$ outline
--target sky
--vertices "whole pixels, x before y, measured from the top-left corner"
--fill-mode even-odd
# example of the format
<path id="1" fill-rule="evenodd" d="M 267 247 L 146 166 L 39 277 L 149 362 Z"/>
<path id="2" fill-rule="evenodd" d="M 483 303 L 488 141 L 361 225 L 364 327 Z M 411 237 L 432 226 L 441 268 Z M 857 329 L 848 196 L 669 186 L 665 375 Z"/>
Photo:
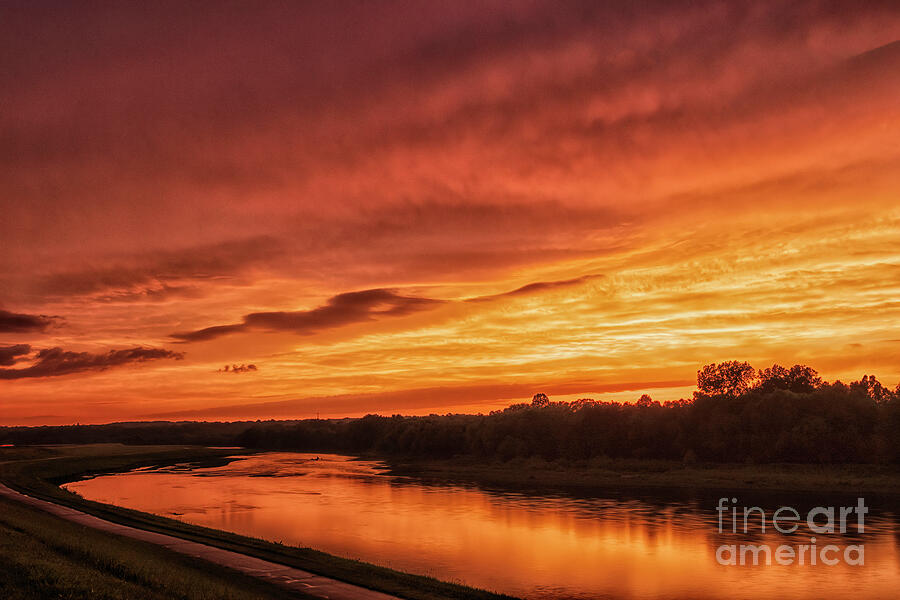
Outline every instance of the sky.
<path id="1" fill-rule="evenodd" d="M 225 420 L 489 411 L 543 392 L 555 399 L 633 400 L 646 392 L 659 401 L 689 396 L 701 365 L 725 360 L 812 365 L 827 379 L 854 380 L 870 372 L 892 388 L 900 379 L 900 9 L 896 2 L 524 2 L 3 2 L 0 6 L 0 424 L 52 424 L 171 419 Z"/>

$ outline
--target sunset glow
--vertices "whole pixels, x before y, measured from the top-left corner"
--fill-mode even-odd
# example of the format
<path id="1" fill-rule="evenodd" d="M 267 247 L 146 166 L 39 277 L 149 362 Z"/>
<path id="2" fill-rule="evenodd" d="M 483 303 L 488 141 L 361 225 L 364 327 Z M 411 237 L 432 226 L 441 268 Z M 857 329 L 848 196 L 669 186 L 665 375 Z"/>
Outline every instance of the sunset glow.
<path id="1" fill-rule="evenodd" d="M 808 363 L 828 379 L 852 380 L 870 371 L 893 389 L 900 377 L 900 9 L 895 1 L 841 9 L 822 3 L 570 3 L 528 2 L 268 3 L 113 4 L 91 12 L 67 3 L 0 7 L 0 425 L 168 419 L 231 420 L 490 411 L 543 391 L 554 399 L 595 398 L 633 401 L 644 392 L 661 401 L 689 396 L 700 365 L 737 358 L 755 365 Z"/>

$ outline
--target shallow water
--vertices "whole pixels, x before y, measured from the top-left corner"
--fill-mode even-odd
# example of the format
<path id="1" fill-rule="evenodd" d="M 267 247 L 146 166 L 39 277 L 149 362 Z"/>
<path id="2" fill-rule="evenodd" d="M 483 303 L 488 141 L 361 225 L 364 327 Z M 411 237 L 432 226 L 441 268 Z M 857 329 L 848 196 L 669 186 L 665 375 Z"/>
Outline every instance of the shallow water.
<path id="1" fill-rule="evenodd" d="M 863 532 L 856 531 L 856 516 L 849 517 L 847 534 L 813 534 L 804 525 L 792 536 L 760 530 L 758 517 L 748 521 L 748 533 L 732 533 L 731 513 L 723 513 L 723 532 L 719 533 L 718 495 L 663 500 L 647 495 L 583 497 L 558 493 L 490 490 L 460 485 L 442 485 L 386 475 L 382 463 L 356 460 L 344 456 L 272 453 L 243 458 L 215 468 L 166 467 L 98 477 L 65 485 L 86 498 L 176 518 L 193 523 L 289 544 L 306 546 L 343 556 L 529 598 L 744 598 L 748 599 L 815 598 L 896 598 L 900 587 L 900 531 L 894 513 L 870 499 Z M 719 545 L 764 544 L 769 546 L 809 544 L 813 535 L 818 550 L 831 543 L 839 548 L 825 557 L 839 557 L 837 565 L 812 564 L 807 553 L 804 564 L 776 565 L 720 565 L 715 558 Z M 738 501 L 739 506 L 760 505 L 770 517 L 780 505 L 794 506 L 804 515 L 811 506 L 856 505 L 856 498 L 818 497 L 797 498 L 771 494 Z M 864 565 L 848 565 L 842 551 L 849 545 L 863 545 Z M 743 529 L 742 514 L 738 513 L 738 529 Z"/>

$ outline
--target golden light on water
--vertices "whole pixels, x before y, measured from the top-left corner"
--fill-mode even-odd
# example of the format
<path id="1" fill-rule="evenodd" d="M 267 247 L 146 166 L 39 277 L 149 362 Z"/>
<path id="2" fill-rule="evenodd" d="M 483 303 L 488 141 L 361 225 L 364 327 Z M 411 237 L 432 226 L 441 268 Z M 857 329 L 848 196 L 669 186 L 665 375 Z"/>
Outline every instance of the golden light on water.
<path id="1" fill-rule="evenodd" d="M 409 572 L 425 574 L 526 597 L 721 598 L 759 599 L 845 597 L 890 598 L 900 577 L 896 524 L 888 515 L 868 515 L 865 537 L 819 536 L 818 544 L 864 544 L 865 566 L 812 564 L 722 566 L 715 559 L 720 544 L 809 544 L 809 535 L 782 536 L 750 526 L 749 535 L 718 534 L 714 500 L 630 499 L 490 491 L 455 485 L 432 485 L 377 475 L 378 464 L 325 455 L 310 463 L 311 454 L 265 454 L 220 467 L 173 473 L 137 473 L 102 477 L 66 485 L 87 498 L 179 518 L 189 522 L 363 559 Z"/>

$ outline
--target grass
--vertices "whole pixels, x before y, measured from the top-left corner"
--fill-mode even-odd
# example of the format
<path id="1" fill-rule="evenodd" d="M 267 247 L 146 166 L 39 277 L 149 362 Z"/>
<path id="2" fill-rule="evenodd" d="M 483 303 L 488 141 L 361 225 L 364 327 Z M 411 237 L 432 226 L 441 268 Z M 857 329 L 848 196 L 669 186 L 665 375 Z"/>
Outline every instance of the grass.
<path id="1" fill-rule="evenodd" d="M 122 471 L 145 466 L 201 461 L 206 464 L 221 463 L 237 451 L 181 446 L 134 447 L 111 444 L 103 445 L 50 447 L 39 449 L 0 448 L 0 481 L 12 488 L 36 497 L 67 505 L 107 520 L 147 530 L 168 534 L 298 568 L 411 600 L 447 600 L 460 599 L 491 600 L 509 597 L 428 577 L 409 574 L 358 561 L 337 557 L 313 549 L 288 546 L 199 526 L 119 507 L 89 501 L 58 487 L 60 483 L 76 480 L 86 475 Z M 136 541 L 115 538 L 127 547 L 133 547 L 132 564 L 140 565 L 147 546 Z M 61 579 L 75 587 L 79 577 L 75 571 L 68 571 L 60 567 L 52 572 L 65 576 Z M 82 557 L 74 554 L 68 566 L 89 568 Z M 78 598 L 86 596 L 77 594 L 69 596 L 40 595 L 20 597 L 42 597 Z M 155 549 L 161 553 L 175 554 L 163 549 Z M 4 598 L 17 596 L 0 594 Z"/>
<path id="2" fill-rule="evenodd" d="M 144 600 L 180 599 L 185 600 L 262 600 L 291 597 L 304 599 L 308 596 L 288 595 L 281 589 L 233 571 L 177 554 L 157 546 L 104 533 L 59 518 L 13 500 L 0 498 L 0 597 L 7 600 L 57 598 L 61 599 Z"/>
<path id="3" fill-rule="evenodd" d="M 729 464 L 687 464 L 671 461 L 624 459 L 598 459 L 586 461 L 546 461 L 534 458 L 492 462 L 466 458 L 441 460 L 389 460 L 393 474 L 445 481 L 457 481 L 485 485 L 515 487 L 547 487 L 592 489 L 655 488 L 701 490 L 740 490 L 810 492 L 860 492 L 900 496 L 900 474 L 896 467 L 887 465 Z"/>

